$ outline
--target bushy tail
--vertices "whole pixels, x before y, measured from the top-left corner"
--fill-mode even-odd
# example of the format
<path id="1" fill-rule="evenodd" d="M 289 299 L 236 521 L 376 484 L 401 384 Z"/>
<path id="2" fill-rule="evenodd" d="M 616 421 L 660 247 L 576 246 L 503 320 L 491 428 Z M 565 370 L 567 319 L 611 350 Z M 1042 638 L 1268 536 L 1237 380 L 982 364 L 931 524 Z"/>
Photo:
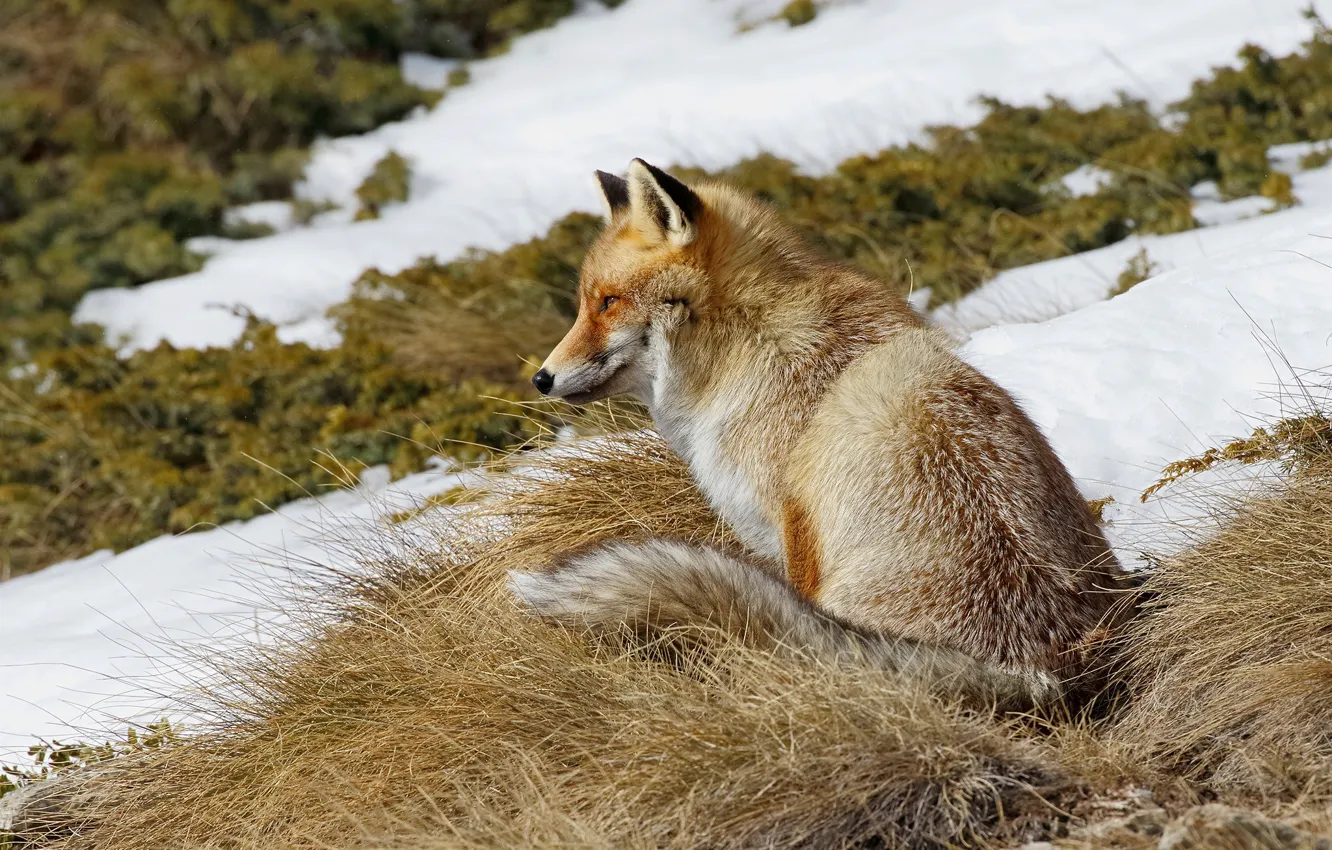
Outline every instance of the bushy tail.
<path id="1" fill-rule="evenodd" d="M 522 604 L 543 618 L 598 630 L 614 630 L 626 626 L 644 633 L 695 625 L 720 629 L 757 648 L 867 665 L 895 672 L 939 690 L 1008 709 L 1051 703 L 1063 693 L 1057 679 L 1044 672 L 1006 670 L 958 651 L 910 639 L 867 632 L 828 615 L 797 594 L 789 585 L 755 565 L 710 548 L 669 540 L 656 540 L 638 544 L 614 542 L 569 555 L 550 572 L 510 572 L 509 588 Z"/>

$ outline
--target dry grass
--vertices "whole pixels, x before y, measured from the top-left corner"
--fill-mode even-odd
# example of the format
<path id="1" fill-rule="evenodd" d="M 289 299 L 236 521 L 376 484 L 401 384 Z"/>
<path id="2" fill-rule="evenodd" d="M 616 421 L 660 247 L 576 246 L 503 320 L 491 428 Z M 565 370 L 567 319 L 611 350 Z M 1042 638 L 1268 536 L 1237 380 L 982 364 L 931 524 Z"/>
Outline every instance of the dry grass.
<path id="1" fill-rule="evenodd" d="M 496 381 L 512 381 L 523 372 L 523 361 L 515 352 L 530 356 L 552 349 L 568 330 L 569 320 L 553 309 L 521 302 L 510 304 L 505 291 L 460 294 L 443 288 L 416 287 L 411 302 L 364 299 L 357 302 L 358 319 L 371 337 L 382 340 L 405 366 L 446 374 L 473 376 Z"/>
<path id="2" fill-rule="evenodd" d="M 966 711 L 879 672 L 768 656 L 713 635 L 699 644 L 641 645 L 628 636 L 602 644 L 523 618 L 502 590 L 505 569 L 538 567 L 554 553 L 601 539 L 669 535 L 734 546 L 692 485 L 681 462 L 655 437 L 632 432 L 529 456 L 482 502 L 433 513 L 439 523 L 425 535 L 411 522 L 390 527 L 375 541 L 351 541 L 370 569 L 358 574 L 327 573 L 290 644 L 219 668 L 219 679 L 201 699 L 215 722 L 176 747 L 132 757 L 81 784 L 77 832 L 57 846 L 73 848 L 202 847 L 561 847 L 650 848 L 1011 846 L 1025 838 L 1055 838 L 1065 847 L 1156 847 L 1155 839 L 1133 828 L 1086 831 L 1124 816 L 1187 826 L 1199 800 L 1214 797 L 1324 832 L 1332 746 L 1332 468 L 1305 465 L 1281 495 L 1248 505 L 1223 533 L 1164 566 L 1147 585 L 1155 599 L 1122 648 L 1130 702 L 1108 718 L 1046 723 Z M 1224 823 L 1192 846 L 1225 846 L 1247 826 Z M 1163 810 L 1128 793 L 1130 787 L 1150 787 Z M 1290 846 L 1236 839 L 1235 847 Z M 1287 828 L 1259 818 L 1259 832 Z"/>
<path id="3" fill-rule="evenodd" d="M 590 645 L 583 637 L 535 623 L 517 613 L 501 587 L 504 569 L 538 566 L 554 552 L 602 538 L 670 534 L 728 545 L 727 536 L 693 488 L 682 465 L 655 437 L 631 434 L 543 455 L 487 502 L 441 527 L 440 547 L 430 554 L 399 549 L 407 538 L 380 541 L 370 576 L 341 575 L 331 589 L 342 602 L 336 624 L 302 636 L 286 648 L 229 668 L 210 694 L 217 724 L 177 748 L 125 761 L 118 772 L 92 780 L 84 827 L 69 847 L 524 846 L 655 847 L 838 846 L 885 833 L 907 846 L 933 846 L 991 835 L 1005 812 L 1008 829 L 1038 802 L 1037 791 L 1068 787 L 1039 744 L 986 717 L 938 702 L 910 684 L 869 670 L 777 660 L 714 637 L 709 652 L 663 657 L 660 646 Z"/>
<path id="4" fill-rule="evenodd" d="M 1139 750 L 1162 768 L 1204 782 L 1210 789 L 1254 797 L 1263 802 L 1332 802 L 1332 464 L 1325 457 L 1303 466 L 1280 493 L 1240 505 L 1220 534 L 1192 549 L 1149 578 L 1145 590 L 1154 600 L 1127 637 L 1127 675 L 1135 696 L 1113 731 L 1114 738 Z"/>

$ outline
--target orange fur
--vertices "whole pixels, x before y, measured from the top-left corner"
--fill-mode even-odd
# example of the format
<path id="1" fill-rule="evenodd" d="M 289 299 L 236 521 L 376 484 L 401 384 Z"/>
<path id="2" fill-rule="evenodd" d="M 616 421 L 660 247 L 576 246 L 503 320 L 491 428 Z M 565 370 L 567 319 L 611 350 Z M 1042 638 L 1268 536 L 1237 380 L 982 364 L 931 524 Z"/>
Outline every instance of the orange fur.
<path id="1" fill-rule="evenodd" d="M 810 522 L 807 512 L 794 500 L 787 500 L 784 515 L 783 533 L 787 575 L 794 589 L 803 597 L 812 601 L 817 600 L 821 578 L 819 545 L 815 531 Z"/>

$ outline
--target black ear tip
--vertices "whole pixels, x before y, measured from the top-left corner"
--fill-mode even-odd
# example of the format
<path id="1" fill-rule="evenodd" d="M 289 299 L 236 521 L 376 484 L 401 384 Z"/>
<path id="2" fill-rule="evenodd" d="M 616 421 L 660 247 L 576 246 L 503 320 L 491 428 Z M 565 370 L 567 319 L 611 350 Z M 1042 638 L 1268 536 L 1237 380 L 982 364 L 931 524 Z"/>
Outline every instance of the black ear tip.
<path id="1" fill-rule="evenodd" d="M 663 192 L 689 217 L 695 216 L 702 207 L 702 202 L 695 192 L 680 180 L 640 158 L 636 158 L 630 163 L 640 165 Z"/>
<path id="2" fill-rule="evenodd" d="M 627 182 L 621 177 L 597 169 L 594 173 L 598 184 L 609 208 L 612 213 L 628 207 L 630 202 Z"/>

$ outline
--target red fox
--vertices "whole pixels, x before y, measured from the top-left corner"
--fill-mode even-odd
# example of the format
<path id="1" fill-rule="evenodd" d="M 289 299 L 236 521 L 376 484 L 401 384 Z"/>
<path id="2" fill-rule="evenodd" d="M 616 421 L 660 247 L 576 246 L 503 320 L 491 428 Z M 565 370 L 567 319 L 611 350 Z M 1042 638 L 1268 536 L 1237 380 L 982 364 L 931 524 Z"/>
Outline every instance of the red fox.
<path id="1" fill-rule="evenodd" d="M 625 392 L 645 402 L 660 433 L 685 460 L 704 495 L 749 551 L 743 557 L 678 541 L 616 542 L 569 554 L 548 571 L 511 573 L 510 589 L 537 616 L 596 629 L 626 625 L 640 631 L 701 624 L 721 628 L 774 648 L 863 660 L 997 703 L 1044 704 L 1058 699 L 1085 667 L 1082 651 L 1112 616 L 1121 570 L 1070 476 L 1044 437 L 1011 396 L 956 355 L 948 337 L 925 323 L 886 283 L 820 257 L 767 206 L 722 183 L 686 184 L 637 158 L 624 178 L 597 171 L 608 223 L 581 267 L 577 321 L 532 379 L 539 392 L 580 404 Z"/>

